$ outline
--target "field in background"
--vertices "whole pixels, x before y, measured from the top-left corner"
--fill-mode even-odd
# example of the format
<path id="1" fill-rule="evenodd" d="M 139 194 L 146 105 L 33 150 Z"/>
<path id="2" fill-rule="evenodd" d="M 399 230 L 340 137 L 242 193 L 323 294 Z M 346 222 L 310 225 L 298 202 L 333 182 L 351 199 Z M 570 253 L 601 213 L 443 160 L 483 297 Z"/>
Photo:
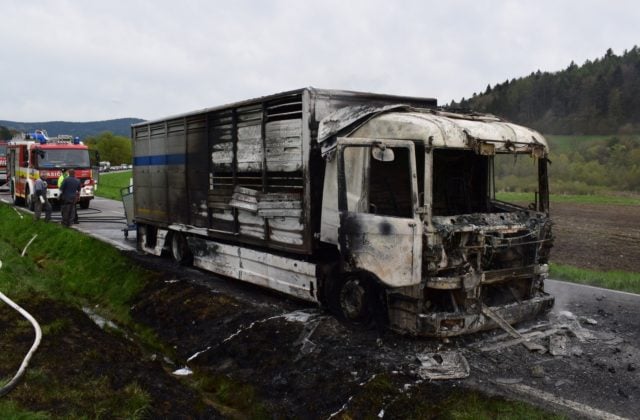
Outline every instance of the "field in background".
<path id="1" fill-rule="evenodd" d="M 587 147 L 591 144 L 605 141 L 613 137 L 613 135 L 545 135 L 545 137 L 548 141 L 550 150 L 552 155 L 562 153 L 568 153 L 583 147 Z"/>
<path id="2" fill-rule="evenodd" d="M 586 195 L 564 194 L 550 194 L 550 203 L 594 204 L 613 205 L 625 205 L 640 206 L 640 195 Z M 517 203 L 525 203 L 531 200 L 531 193 L 509 192 L 496 193 L 496 198 L 503 201 Z"/>
<path id="3" fill-rule="evenodd" d="M 121 201 L 121 188 L 129 186 L 132 175 L 132 170 L 117 172 L 104 172 L 100 173 L 100 177 L 98 187 L 96 191 L 96 195 L 102 197 Z"/>

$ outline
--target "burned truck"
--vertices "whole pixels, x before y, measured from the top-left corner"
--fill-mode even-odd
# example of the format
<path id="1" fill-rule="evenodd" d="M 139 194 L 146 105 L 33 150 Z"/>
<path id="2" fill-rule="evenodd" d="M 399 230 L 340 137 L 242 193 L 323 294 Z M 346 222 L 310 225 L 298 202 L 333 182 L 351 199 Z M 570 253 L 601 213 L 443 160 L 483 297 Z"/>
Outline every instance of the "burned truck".
<path id="1" fill-rule="evenodd" d="M 516 323 L 550 310 L 555 299 L 543 291 L 552 236 L 549 212 L 547 166 L 548 147 L 544 137 L 537 132 L 487 115 L 440 110 L 435 99 L 306 88 L 133 125 L 134 161 L 134 209 L 139 250 L 156 255 L 168 254 L 180 264 L 187 264 L 323 305 L 339 316 L 354 323 L 382 323 L 397 332 L 421 336 L 448 337 Z M 517 180 L 522 166 L 533 170 L 528 177 L 531 200 L 513 203 L 501 200 L 499 179 L 512 169 Z M 506 156 L 508 164 L 497 163 Z"/>

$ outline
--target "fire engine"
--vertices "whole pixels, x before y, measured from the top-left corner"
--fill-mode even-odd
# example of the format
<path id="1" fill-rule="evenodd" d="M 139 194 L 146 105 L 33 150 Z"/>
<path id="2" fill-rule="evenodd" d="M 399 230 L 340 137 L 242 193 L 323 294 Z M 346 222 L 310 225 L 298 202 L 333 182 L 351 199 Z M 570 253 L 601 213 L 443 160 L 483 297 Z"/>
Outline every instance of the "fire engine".
<path id="1" fill-rule="evenodd" d="M 8 143 L 7 150 L 7 179 L 14 204 L 19 205 L 25 205 L 33 210 L 33 193 L 35 180 L 39 178 L 41 174 L 45 175 L 48 186 L 47 197 L 53 205 L 58 204 L 60 193 L 57 183 L 63 169 L 74 169 L 76 178 L 80 179 L 81 185 L 79 204 L 81 208 L 86 209 L 93 198 L 96 185 L 90 158 L 88 147 L 80 142 L 79 138 L 66 135 L 60 135 L 50 138 L 44 130 L 36 130 L 35 133 L 20 134 Z"/>
<path id="2" fill-rule="evenodd" d="M 6 168 L 7 165 L 6 156 L 7 143 L 5 142 L 0 141 L 0 185 L 4 185 L 7 181 Z"/>

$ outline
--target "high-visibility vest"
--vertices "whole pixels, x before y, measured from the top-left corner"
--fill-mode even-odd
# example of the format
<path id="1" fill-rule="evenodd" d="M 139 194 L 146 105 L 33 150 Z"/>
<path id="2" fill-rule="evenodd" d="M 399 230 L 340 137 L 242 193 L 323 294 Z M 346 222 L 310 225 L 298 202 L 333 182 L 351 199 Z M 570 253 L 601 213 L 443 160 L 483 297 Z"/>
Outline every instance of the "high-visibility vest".
<path id="1" fill-rule="evenodd" d="M 63 173 L 58 179 L 57 183 L 58 189 L 60 189 L 63 181 L 68 175 L 68 173 Z"/>

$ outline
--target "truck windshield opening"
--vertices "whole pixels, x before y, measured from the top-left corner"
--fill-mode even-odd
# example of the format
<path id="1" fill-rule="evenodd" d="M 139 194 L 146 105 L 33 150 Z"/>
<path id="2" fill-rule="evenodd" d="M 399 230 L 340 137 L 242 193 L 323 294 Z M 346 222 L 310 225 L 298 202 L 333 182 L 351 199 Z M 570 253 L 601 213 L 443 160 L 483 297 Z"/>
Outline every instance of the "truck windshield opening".
<path id="1" fill-rule="evenodd" d="M 433 174 L 433 216 L 442 216 L 503 211 L 495 201 L 507 202 L 524 207 L 535 208 L 539 199 L 538 195 L 540 190 L 537 161 L 527 154 L 497 154 L 493 156 L 482 156 L 470 151 L 445 149 L 434 151 Z"/>
<path id="2" fill-rule="evenodd" d="M 495 199 L 502 201 L 525 206 L 529 206 L 537 203 L 539 191 L 540 191 L 537 160 L 526 154 L 497 154 L 494 158 L 494 185 Z"/>
<path id="3" fill-rule="evenodd" d="M 87 150 L 61 149 L 57 149 L 53 150 L 41 150 L 42 154 L 40 154 L 38 162 L 40 167 L 54 167 L 58 168 L 65 167 L 90 167 L 90 162 L 89 155 Z"/>

